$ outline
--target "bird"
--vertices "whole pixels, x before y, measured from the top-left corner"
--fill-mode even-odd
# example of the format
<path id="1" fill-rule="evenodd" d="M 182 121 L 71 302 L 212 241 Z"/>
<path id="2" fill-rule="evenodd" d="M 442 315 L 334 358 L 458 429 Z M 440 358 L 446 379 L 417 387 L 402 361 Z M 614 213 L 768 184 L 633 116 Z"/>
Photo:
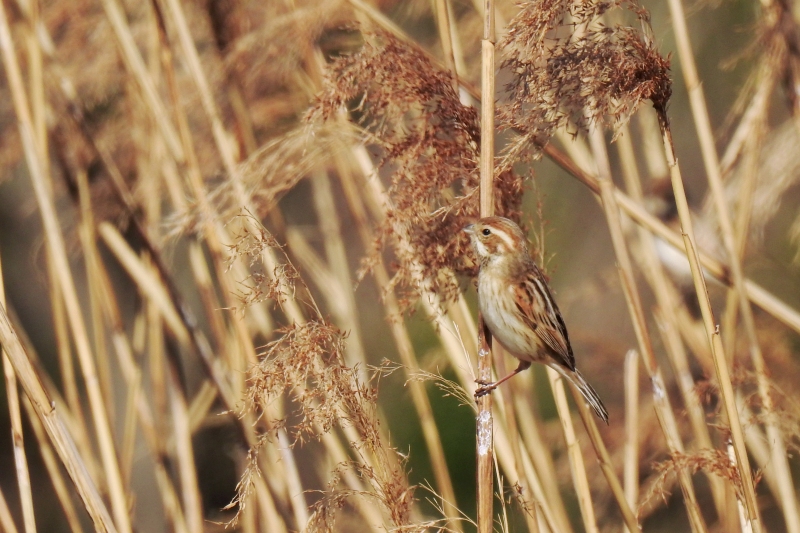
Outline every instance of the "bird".
<path id="1" fill-rule="evenodd" d="M 508 218 L 493 216 L 482 218 L 464 228 L 480 261 L 477 286 L 480 312 L 490 333 L 509 353 L 520 361 L 519 366 L 509 375 L 493 383 L 484 383 L 475 391 L 478 397 L 489 393 L 502 383 L 531 366 L 534 362 L 544 364 L 555 370 L 575 386 L 598 417 L 608 424 L 608 412 L 596 392 L 577 369 L 565 323 L 548 286 L 545 276 L 530 255 L 525 235 L 519 226 Z"/>

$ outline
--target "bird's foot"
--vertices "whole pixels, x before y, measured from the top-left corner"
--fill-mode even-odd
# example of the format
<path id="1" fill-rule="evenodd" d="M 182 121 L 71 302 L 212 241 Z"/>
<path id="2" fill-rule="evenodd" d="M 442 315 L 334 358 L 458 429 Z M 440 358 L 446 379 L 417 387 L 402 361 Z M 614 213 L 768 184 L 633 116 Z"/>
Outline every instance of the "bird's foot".
<path id="1" fill-rule="evenodd" d="M 480 380 L 475 380 L 475 382 L 481 386 L 476 389 L 474 393 L 474 398 L 479 398 L 486 395 L 490 393 L 497 387 L 498 383 L 496 382 L 487 382 Z"/>

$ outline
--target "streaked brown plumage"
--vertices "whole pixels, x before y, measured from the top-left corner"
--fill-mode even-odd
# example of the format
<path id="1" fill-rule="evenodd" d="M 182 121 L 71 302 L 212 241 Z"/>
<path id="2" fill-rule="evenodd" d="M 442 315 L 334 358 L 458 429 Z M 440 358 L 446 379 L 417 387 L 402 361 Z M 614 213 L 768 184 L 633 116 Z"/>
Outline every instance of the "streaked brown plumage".
<path id="1" fill-rule="evenodd" d="M 528 367 L 534 362 L 545 364 L 557 371 L 579 390 L 598 417 L 608 422 L 608 413 L 598 395 L 575 367 L 575 360 L 563 319 L 542 273 L 529 254 L 525 235 L 513 221 L 502 217 L 486 217 L 466 227 L 480 261 L 478 284 L 479 307 L 486 324 L 495 339 L 512 355 L 521 361 L 519 366 L 513 373 L 497 382 L 485 385 L 476 391 L 479 395 L 488 393 L 505 380 Z"/>

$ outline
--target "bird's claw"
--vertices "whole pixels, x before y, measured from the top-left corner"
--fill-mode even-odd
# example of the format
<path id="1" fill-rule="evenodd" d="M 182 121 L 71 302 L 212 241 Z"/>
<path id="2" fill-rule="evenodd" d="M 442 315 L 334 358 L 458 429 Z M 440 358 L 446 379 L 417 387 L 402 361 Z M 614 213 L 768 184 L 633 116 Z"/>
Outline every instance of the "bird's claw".
<path id="1" fill-rule="evenodd" d="M 496 384 L 493 382 L 488 382 L 480 380 L 475 380 L 475 383 L 481 386 L 475 390 L 474 395 L 475 398 L 479 398 L 491 392 L 496 388 Z"/>

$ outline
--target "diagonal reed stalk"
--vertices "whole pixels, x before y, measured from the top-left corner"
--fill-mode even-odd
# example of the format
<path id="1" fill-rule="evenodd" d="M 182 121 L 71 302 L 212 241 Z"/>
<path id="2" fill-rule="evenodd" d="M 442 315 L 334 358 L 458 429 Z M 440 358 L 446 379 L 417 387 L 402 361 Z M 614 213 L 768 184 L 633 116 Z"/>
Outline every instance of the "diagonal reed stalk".
<path id="1" fill-rule="evenodd" d="M 27 163 L 46 233 L 50 258 L 54 262 L 60 286 L 63 293 L 73 335 L 90 402 L 98 444 L 111 497 L 116 526 L 123 532 L 130 531 L 130 522 L 112 435 L 106 409 L 98 383 L 95 365 L 74 282 L 71 276 L 63 239 L 44 172 L 45 165 L 41 165 L 42 153 L 36 144 L 27 98 L 22 84 L 20 71 L 10 39 L 10 30 L 4 9 L 0 6 L 0 47 L 2 47 L 3 61 L 10 84 Z M 103 524 L 104 529 L 109 524 Z"/>
<path id="2" fill-rule="evenodd" d="M 652 381 L 655 405 L 668 446 L 672 452 L 683 452 L 683 445 L 669 401 L 659 366 L 656 360 L 639 292 L 636 284 L 629 252 L 622 229 L 620 215 L 613 189 L 610 172 L 610 166 L 602 132 L 599 128 L 595 128 L 590 133 L 590 143 L 598 168 L 598 181 L 602 203 L 610 232 L 619 270 L 619 276 L 643 361 Z M 695 533 L 706 531 L 706 526 L 698 505 L 693 484 L 688 470 L 683 469 L 678 472 L 679 481 L 685 498 L 690 524 Z"/>
<path id="3" fill-rule="evenodd" d="M 674 27 L 685 80 L 689 94 L 691 108 L 700 141 L 701 150 L 711 193 L 720 227 L 721 236 L 731 269 L 733 290 L 736 294 L 751 357 L 757 377 L 759 394 L 768 417 L 766 426 L 773 458 L 777 463 L 775 470 L 779 477 L 780 498 L 788 526 L 795 532 L 800 528 L 800 519 L 783 437 L 772 419 L 773 407 L 765 372 L 764 357 L 757 337 L 753 313 L 744 288 L 744 277 L 728 206 L 724 195 L 720 163 L 715 146 L 703 89 L 697 70 L 692 52 L 681 0 L 670 0 L 669 5 L 675 23 Z M 720 383 L 728 417 L 737 419 L 730 421 L 736 460 L 745 488 L 747 518 L 752 522 L 753 531 L 760 531 L 760 523 L 744 440 L 732 399 L 726 396 L 734 392 L 726 383 Z M 709 334 L 713 317 L 701 302 L 706 328 Z M 682 227 L 692 236 L 691 221 L 683 216 L 689 214 L 685 211 L 681 216 Z M 712 354 L 721 358 L 719 365 L 728 364 L 726 359 L 716 352 L 712 337 Z M 726 379 L 726 369 L 718 369 L 718 380 Z M 695 283 L 699 299 L 703 299 L 700 283 Z M 680 192 L 677 187 L 675 192 L 680 211 L 683 200 L 677 198 Z M 662 119 L 662 128 L 667 129 L 669 124 Z"/>
<path id="4" fill-rule="evenodd" d="M 569 410 L 562 378 L 556 371 L 548 367 L 546 371 L 552 388 L 563 431 L 569 457 L 570 468 L 583 522 L 586 533 L 595 533 L 599 532 L 583 458 L 579 443 L 577 439 Z"/>
<path id="5" fill-rule="evenodd" d="M 652 288 L 657 300 L 659 308 L 655 310 L 656 318 L 663 341 L 679 386 L 684 404 L 688 412 L 697 447 L 701 449 L 712 449 L 712 444 L 702 407 L 695 391 L 695 384 L 690 372 L 687 354 L 680 338 L 680 328 L 672 311 L 681 307 L 680 299 L 668 280 L 656 252 L 652 235 L 641 227 L 638 232 L 639 246 L 638 253 L 633 256 L 638 259 L 641 269 Z M 623 172 L 626 185 L 633 199 L 640 203 L 643 202 L 642 186 L 631 144 L 629 132 L 626 127 L 617 142 L 623 164 Z M 715 476 L 709 476 L 718 517 L 728 516 L 725 504 L 723 481 Z"/>
<path id="6" fill-rule="evenodd" d="M 10 415 L 13 445 L 17 478 L 17 484 L 19 489 L 22 507 L 24 529 L 26 533 L 36 532 L 36 526 L 31 488 L 31 482 L 24 442 L 19 396 L 17 381 L 11 362 L 0 344 L 0 357 L 2 361 L 6 387 L 6 393 Z M 0 306 L 7 308 L 4 284 L 2 277 L 0 275 Z M 2 272 L 2 261 L 0 257 L 0 272 Z"/>
<path id="7" fill-rule="evenodd" d="M 715 324 L 696 247 L 690 213 L 677 160 L 675 155 L 671 132 L 665 109 L 657 106 L 656 110 L 658 114 L 674 193 L 678 209 L 686 252 L 688 256 L 697 295 L 699 302 L 717 376 L 721 397 L 731 428 L 731 435 L 736 456 L 736 465 L 739 472 L 745 499 L 746 515 L 756 533 L 760 532 L 760 527 L 752 475 L 749 464 L 741 424 L 735 402 L 734 393 L 718 328 Z"/>

